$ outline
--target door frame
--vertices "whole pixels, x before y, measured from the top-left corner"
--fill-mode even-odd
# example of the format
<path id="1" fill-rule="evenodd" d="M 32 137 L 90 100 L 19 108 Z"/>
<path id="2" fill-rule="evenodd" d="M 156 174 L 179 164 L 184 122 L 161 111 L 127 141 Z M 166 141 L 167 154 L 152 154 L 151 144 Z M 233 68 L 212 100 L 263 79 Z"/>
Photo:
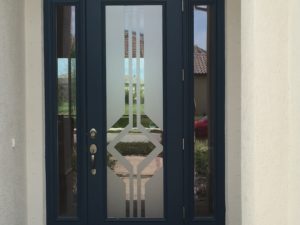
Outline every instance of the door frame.
<path id="1" fill-rule="evenodd" d="M 175 200 L 172 196 L 177 195 L 182 193 L 182 186 L 175 187 L 179 178 L 183 177 L 182 170 L 177 169 L 177 176 L 173 176 L 172 172 L 169 168 L 175 167 L 174 161 L 178 162 L 178 168 L 182 168 L 182 151 L 181 147 L 182 133 L 182 124 L 178 124 L 176 129 L 171 128 L 172 121 L 177 121 L 181 119 L 183 115 L 183 110 L 167 115 L 168 111 L 173 111 L 179 108 L 182 109 L 175 99 L 180 99 L 182 103 L 182 91 L 179 91 L 170 98 L 172 90 L 176 87 L 182 88 L 181 72 L 182 54 L 172 54 L 175 48 L 170 47 L 181 46 L 181 35 L 176 38 L 169 34 L 173 34 L 177 31 L 181 32 L 181 26 L 178 27 L 170 26 L 173 21 L 167 19 L 168 15 L 178 19 L 179 23 L 181 18 L 173 14 L 181 14 L 181 10 L 180 0 L 175 4 L 167 6 L 167 1 L 163 0 L 132 0 L 128 1 L 116 0 L 104 0 L 102 3 L 92 2 L 94 4 L 86 4 L 89 14 L 87 17 L 87 24 L 86 28 L 87 32 L 86 40 L 87 48 L 87 57 L 93 60 L 86 68 L 89 75 L 94 74 L 87 82 L 87 86 L 99 90 L 105 90 L 99 94 L 100 99 L 104 99 L 103 105 L 106 105 L 106 80 L 104 75 L 102 79 L 97 79 L 97 74 L 106 74 L 105 67 L 105 34 L 105 6 L 110 5 L 161 5 L 163 12 L 163 35 L 162 39 L 163 43 L 163 79 L 164 117 L 164 157 L 164 194 L 165 218 L 161 219 L 127 218 L 129 219 L 105 219 L 105 205 L 95 203 L 91 209 L 91 214 L 93 218 L 87 218 L 95 221 L 98 217 L 105 224 L 114 224 L 119 221 L 124 225 L 129 225 L 142 222 L 146 225 L 155 223 L 159 225 L 168 223 L 174 225 L 180 222 L 181 216 L 182 197 Z M 102 127 L 106 127 L 106 114 L 105 107 L 98 106 L 92 110 L 88 110 L 87 115 L 87 130 L 91 129 L 97 117 L 101 114 L 102 120 L 94 127 L 99 131 Z M 106 193 L 106 185 L 101 185 L 100 179 L 96 180 L 88 174 L 88 178 L 92 181 L 87 183 L 92 185 L 92 189 L 88 188 L 88 193 L 95 188 L 101 191 L 99 193 Z M 99 149 L 106 149 L 105 141 L 106 139 L 106 131 L 98 141 L 87 139 L 88 145 L 93 143 L 99 145 Z M 93 98 L 93 90 L 89 88 L 88 92 L 87 108 L 95 104 L 95 95 Z M 101 172 L 102 181 L 106 181 L 106 169 L 102 167 L 96 170 Z M 99 22 L 103 27 L 95 32 L 95 28 L 91 22 L 95 20 Z M 105 156 L 103 153 L 99 158 L 101 165 L 105 166 Z M 106 196 L 100 196 L 99 202 L 106 202 Z M 90 202 L 95 199 L 94 194 L 87 196 Z M 169 136 L 166 132 L 170 133 L 174 139 L 170 141 Z M 167 148 L 172 149 L 172 155 L 168 154 Z M 103 212 L 102 214 L 96 213 L 99 209 Z M 102 52 L 98 51 L 102 46 L 104 50 Z M 171 62 L 177 62 L 175 67 Z M 166 204 L 171 202 L 172 200 L 174 204 Z M 100 60 L 102 65 L 98 66 Z M 177 11 L 172 9 L 177 7 Z M 171 217 L 172 213 L 176 216 Z M 181 47 L 177 48 L 181 51 Z M 168 55 L 173 57 L 167 57 Z M 167 159 L 168 163 L 165 163 Z"/>
<path id="2" fill-rule="evenodd" d="M 184 204 L 188 211 L 187 224 L 196 225 L 225 225 L 225 215 L 226 211 L 225 198 L 225 4 L 225 0 L 193 0 L 189 1 L 185 1 L 185 13 L 183 17 L 184 70 L 188 74 L 194 74 L 194 28 L 193 5 L 208 5 L 213 7 L 212 35 L 213 46 L 211 59 L 212 65 L 215 69 L 211 72 L 212 77 L 210 87 L 210 92 L 212 96 L 211 103 L 211 112 L 212 133 L 214 142 L 212 156 L 214 158 L 212 178 L 212 189 L 213 201 L 214 215 L 209 217 L 194 218 L 194 207 L 194 195 L 193 191 L 194 183 L 194 175 L 190 172 L 194 170 L 194 143 L 194 117 L 194 103 L 191 98 L 194 94 L 194 78 L 191 76 L 185 76 L 184 89 L 184 131 L 185 149 L 190 151 L 185 151 L 184 158 L 184 181 L 186 184 L 184 190 Z"/>
<path id="3" fill-rule="evenodd" d="M 85 28 L 84 20 L 85 14 L 84 2 L 77 0 L 44 0 L 44 72 L 45 76 L 44 80 L 45 92 L 45 149 L 46 171 L 46 220 L 48 225 L 56 224 L 67 225 L 80 225 L 87 220 L 87 212 L 83 209 L 87 209 L 87 186 L 82 184 L 87 182 L 86 172 L 82 169 L 78 171 L 78 181 L 77 185 L 78 193 L 78 204 L 77 208 L 78 216 L 74 218 L 58 216 L 58 175 L 57 144 L 57 129 L 56 125 L 57 115 L 57 100 L 56 95 L 57 91 L 56 78 L 55 74 L 57 70 L 56 60 L 57 56 L 56 51 L 56 14 L 55 6 L 76 6 L 76 23 L 75 27 L 76 33 L 76 48 L 77 52 L 76 57 L 76 88 L 78 89 L 76 98 L 77 106 L 77 117 L 79 122 L 77 125 L 78 129 L 77 136 L 83 138 L 78 138 L 77 143 L 77 148 L 82 149 L 86 148 L 85 134 L 86 126 L 83 121 L 86 116 L 86 99 L 84 95 L 86 84 L 86 80 L 85 76 L 78 76 L 78 74 L 85 74 L 85 53 L 85 48 L 80 47 L 85 41 L 85 32 L 79 33 L 78 31 Z M 78 157 L 83 160 L 77 160 L 77 168 L 86 168 L 87 156 L 86 151 L 79 151 Z"/>
<path id="4" fill-rule="evenodd" d="M 56 189 L 58 182 L 55 175 L 57 166 L 53 152 L 55 148 L 56 136 L 55 127 L 53 121 L 56 121 L 56 110 L 57 102 L 55 96 L 56 89 L 55 84 L 55 75 L 56 67 L 53 59 L 56 57 L 54 49 L 55 49 L 55 24 L 54 5 L 60 4 L 67 5 L 75 5 L 78 7 L 76 11 L 77 17 L 77 21 L 76 30 L 87 29 L 84 22 L 85 16 L 85 4 L 79 0 L 44 0 L 44 42 L 45 84 L 45 123 L 46 169 L 46 190 L 47 212 L 47 224 L 52 225 L 57 224 L 78 225 L 87 221 L 87 212 L 82 209 L 87 209 L 87 187 L 79 184 L 82 182 L 87 182 L 87 171 L 81 171 L 78 175 L 79 206 L 78 210 L 79 214 L 78 218 L 57 218 L 56 213 L 56 202 L 55 198 L 58 194 Z M 225 56 L 224 5 L 224 0 L 195 0 L 195 2 L 202 4 L 217 4 L 216 31 L 219 36 L 215 39 L 216 47 L 216 58 L 218 81 L 215 88 L 215 102 L 218 106 L 218 110 L 214 117 L 217 122 L 216 126 L 218 131 L 216 135 L 218 139 L 218 143 L 215 149 L 215 154 L 218 152 L 216 174 L 217 187 L 215 186 L 214 191 L 216 198 L 216 213 L 214 218 L 202 218 L 198 220 L 189 220 L 187 215 L 186 221 L 188 224 L 213 225 L 223 225 L 225 221 L 225 130 Z M 188 55 L 188 46 L 190 46 L 191 37 L 189 32 L 194 28 L 190 25 L 191 13 L 191 5 L 186 0 L 184 3 L 185 10 L 183 16 L 183 54 L 185 59 L 183 63 L 186 74 L 192 69 L 191 64 L 188 63 L 190 59 Z M 79 47 L 80 43 L 86 43 L 86 37 L 84 32 L 81 33 L 77 32 L 77 46 L 78 52 L 77 59 L 77 70 L 78 74 L 85 74 L 86 68 L 86 53 L 85 48 Z M 188 210 L 192 207 L 189 194 L 187 190 L 191 190 L 191 180 L 188 175 L 188 171 L 184 170 L 186 185 L 184 191 L 184 206 Z M 87 99 L 79 92 L 77 99 L 78 109 L 80 109 L 79 115 L 86 117 L 86 113 Z M 86 88 L 87 82 L 84 76 L 77 76 L 77 82 L 80 86 L 82 91 Z M 191 103 L 185 101 L 184 106 L 184 115 L 189 115 L 191 112 Z M 191 86 L 189 79 L 184 82 L 184 98 L 187 100 L 187 91 Z M 78 125 L 81 131 L 78 135 L 84 137 L 88 128 L 83 123 Z M 82 161 L 79 167 L 87 168 L 87 154 L 81 154 Z M 78 149 L 86 148 L 87 144 L 86 139 L 81 139 L 78 144 Z M 188 140 L 190 132 L 190 126 L 185 126 L 184 131 L 184 139 Z M 185 151 L 184 162 L 187 166 L 190 158 L 189 154 Z M 185 141 L 184 149 L 190 149 L 188 141 Z M 184 124 L 192 124 L 185 116 Z"/>

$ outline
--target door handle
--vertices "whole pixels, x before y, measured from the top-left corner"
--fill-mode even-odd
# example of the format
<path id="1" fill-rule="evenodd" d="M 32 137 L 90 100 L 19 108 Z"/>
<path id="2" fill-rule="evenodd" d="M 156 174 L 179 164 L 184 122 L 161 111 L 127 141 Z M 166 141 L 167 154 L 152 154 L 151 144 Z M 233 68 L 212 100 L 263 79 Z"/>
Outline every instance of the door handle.
<path id="1" fill-rule="evenodd" d="M 94 177 L 96 174 L 96 158 L 95 154 L 91 154 L 91 173 Z"/>

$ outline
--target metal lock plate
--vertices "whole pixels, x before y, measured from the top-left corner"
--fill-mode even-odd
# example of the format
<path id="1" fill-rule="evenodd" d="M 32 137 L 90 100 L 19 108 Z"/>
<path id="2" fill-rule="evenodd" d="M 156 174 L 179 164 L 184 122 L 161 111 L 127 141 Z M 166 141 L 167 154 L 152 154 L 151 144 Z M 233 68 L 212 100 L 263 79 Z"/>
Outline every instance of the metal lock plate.
<path id="1" fill-rule="evenodd" d="M 95 144 L 91 144 L 89 149 L 91 154 L 96 154 L 97 152 L 97 146 Z"/>
<path id="2" fill-rule="evenodd" d="M 96 174 L 96 169 L 91 169 L 91 173 L 94 177 Z"/>

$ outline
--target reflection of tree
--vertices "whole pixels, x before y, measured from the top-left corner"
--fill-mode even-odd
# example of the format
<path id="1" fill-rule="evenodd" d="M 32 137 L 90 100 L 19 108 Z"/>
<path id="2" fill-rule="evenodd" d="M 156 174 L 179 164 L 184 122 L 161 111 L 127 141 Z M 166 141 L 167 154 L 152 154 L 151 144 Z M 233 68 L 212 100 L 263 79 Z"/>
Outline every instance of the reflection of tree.
<path id="1" fill-rule="evenodd" d="M 137 90 L 136 92 L 137 88 L 137 84 L 135 83 L 134 82 L 132 86 L 133 98 L 133 104 L 137 104 Z M 129 104 L 129 84 L 125 84 L 125 104 Z M 140 104 L 144 104 L 144 84 L 141 84 L 140 87 L 141 91 L 140 92 Z"/>
<path id="2" fill-rule="evenodd" d="M 59 210 L 60 215 L 69 216 L 75 216 L 77 207 L 77 145 L 76 122 L 76 40 L 74 35 L 74 31 L 72 31 L 72 19 L 73 21 L 72 12 L 76 8 L 73 6 L 61 6 L 63 5 L 57 7 L 57 22 L 56 26 L 57 36 L 57 47 L 56 51 L 57 57 L 57 62 L 60 60 L 65 61 L 68 67 L 65 75 L 57 74 L 57 90 L 58 114 L 58 134 L 59 168 L 59 197 L 60 195 Z"/>
<path id="3" fill-rule="evenodd" d="M 195 171 L 198 176 L 208 177 L 208 166 L 209 165 L 208 158 L 208 141 L 207 139 L 205 140 L 196 140 L 195 143 Z"/>
<path id="4" fill-rule="evenodd" d="M 200 143 L 196 141 L 195 146 L 195 174 L 198 184 L 195 184 L 195 187 L 206 191 L 204 192 L 198 192 L 197 194 L 204 195 L 207 199 L 205 207 L 207 211 L 212 212 L 213 208 L 212 183 L 212 175 L 214 167 L 213 162 L 213 156 L 210 148 L 205 151 L 201 151 L 202 147 L 200 147 Z M 207 77 L 208 81 L 207 96 L 207 117 L 210 122 L 213 108 L 211 102 L 213 100 L 212 89 L 212 70 L 213 66 L 211 56 L 214 48 L 212 39 L 213 37 L 213 26 L 214 22 L 215 14 L 213 7 L 209 5 L 195 5 L 193 10 L 198 10 L 203 12 L 207 18 L 206 42 L 207 58 Z M 215 137 L 213 135 L 213 128 L 211 123 L 209 122 L 208 125 L 208 140 L 206 140 L 206 146 L 213 146 L 213 141 Z M 199 216 L 199 214 L 196 215 Z"/>
<path id="5" fill-rule="evenodd" d="M 75 115 L 76 113 L 76 59 L 74 58 L 70 58 L 68 59 L 64 58 L 62 59 L 58 59 L 66 63 L 68 67 L 68 74 L 58 76 L 57 89 L 58 111 L 59 115 Z"/>
<path id="6" fill-rule="evenodd" d="M 72 8 L 74 7 L 67 7 L 63 6 L 61 7 L 57 7 L 57 57 L 60 58 L 67 58 L 71 57 L 72 53 L 72 49 L 74 46 L 74 42 L 75 38 L 73 33 L 72 32 Z"/>
<path id="7" fill-rule="evenodd" d="M 76 8 L 72 7 L 58 7 L 57 10 L 57 58 L 63 59 L 67 60 L 68 69 L 67 74 L 67 80 L 63 80 L 63 78 L 58 78 L 58 106 L 62 109 L 60 113 L 63 114 L 73 115 L 76 111 L 76 39 L 74 31 L 72 31 L 72 23 L 74 23 L 74 17 L 72 17 L 72 12 Z"/>

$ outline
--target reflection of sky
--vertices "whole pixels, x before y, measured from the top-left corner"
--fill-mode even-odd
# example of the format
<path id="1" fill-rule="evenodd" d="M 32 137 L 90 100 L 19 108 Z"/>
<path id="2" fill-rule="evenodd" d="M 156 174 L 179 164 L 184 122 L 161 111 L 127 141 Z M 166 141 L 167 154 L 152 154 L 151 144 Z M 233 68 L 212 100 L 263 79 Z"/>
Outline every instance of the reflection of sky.
<path id="1" fill-rule="evenodd" d="M 58 72 L 58 76 L 60 76 L 68 74 L 68 59 L 66 58 L 58 58 L 57 61 L 58 65 L 57 66 Z M 140 76 L 141 80 L 144 80 L 144 58 L 140 58 Z M 132 72 L 134 76 L 135 77 L 136 77 L 137 71 L 137 61 L 134 57 L 132 60 Z M 126 59 L 125 57 L 124 62 L 125 75 L 128 75 L 129 73 L 129 61 L 127 57 Z M 75 60 L 74 58 L 72 61 Z"/>
<path id="2" fill-rule="evenodd" d="M 58 65 L 57 63 L 58 76 L 62 76 L 63 75 L 68 74 L 68 59 L 64 58 L 59 58 L 57 61 Z"/>
<path id="3" fill-rule="evenodd" d="M 207 38 L 207 14 L 205 11 L 194 9 L 194 39 L 195 45 L 197 45 L 201 48 L 205 50 L 207 50 L 206 42 Z"/>
<path id="4" fill-rule="evenodd" d="M 57 61 L 57 68 L 58 76 L 60 76 L 67 75 L 68 73 L 68 58 L 58 58 Z M 76 66 L 76 59 L 74 58 L 71 59 L 72 71 L 73 71 L 77 68 L 75 68 Z"/>
<path id="5" fill-rule="evenodd" d="M 140 58 L 140 79 L 143 80 L 144 80 L 144 58 Z M 137 62 L 136 58 L 133 58 L 132 61 L 132 72 L 134 77 L 136 77 L 137 71 L 137 66 L 136 62 Z M 125 75 L 128 75 L 129 73 L 129 59 L 127 58 L 124 59 L 125 71 Z"/>

